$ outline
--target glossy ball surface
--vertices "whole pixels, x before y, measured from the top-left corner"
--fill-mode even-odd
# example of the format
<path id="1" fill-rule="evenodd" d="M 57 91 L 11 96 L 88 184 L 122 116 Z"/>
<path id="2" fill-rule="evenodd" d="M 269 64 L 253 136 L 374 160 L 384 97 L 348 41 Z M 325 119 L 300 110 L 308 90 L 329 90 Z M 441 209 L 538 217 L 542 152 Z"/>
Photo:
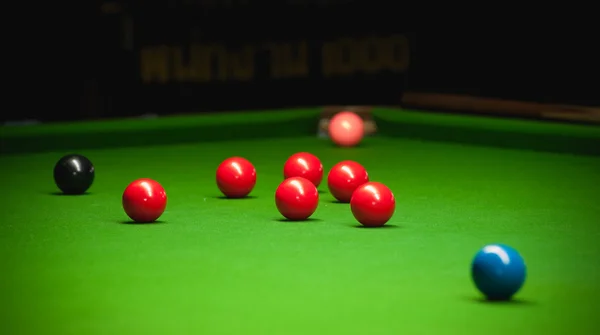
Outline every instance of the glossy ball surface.
<path id="1" fill-rule="evenodd" d="M 284 165 L 283 173 L 285 179 L 293 177 L 302 177 L 307 179 L 313 183 L 317 188 L 322 181 L 324 172 L 323 171 L 323 166 L 318 157 L 310 153 L 305 152 L 301 152 L 295 154 L 288 158 Z"/>
<path id="2" fill-rule="evenodd" d="M 122 197 L 122 204 L 126 213 L 133 221 L 141 223 L 148 223 L 156 221 L 165 211 L 167 203 L 167 196 L 163 187 L 157 182 L 151 179 L 143 178 L 134 181 L 127 186 Z"/>
<path id="3" fill-rule="evenodd" d="M 358 187 L 354 192 L 350 202 L 351 210 L 358 222 L 367 227 L 379 227 L 385 225 L 392 217 L 395 211 L 396 205 L 394 194 L 386 185 L 378 182 L 368 182 Z"/>
<path id="4" fill-rule="evenodd" d="M 240 157 L 232 157 L 225 160 L 218 166 L 216 174 L 216 181 L 219 189 L 227 198 L 242 198 L 248 196 L 256 185 L 257 177 L 256 169 L 251 162 L 244 158 Z"/>
<path id="5" fill-rule="evenodd" d="M 341 112 L 334 115 L 330 120 L 328 129 L 329 135 L 333 142 L 339 146 L 346 147 L 350 147 L 358 145 L 364 137 L 364 121 L 358 114 L 351 112 Z"/>
<path id="6" fill-rule="evenodd" d="M 300 177 L 293 177 L 284 180 L 278 187 L 275 194 L 276 206 L 280 213 L 289 220 L 296 221 L 305 220 L 312 216 L 318 207 L 319 195 L 316 187 L 310 180 Z"/>
<path id="7" fill-rule="evenodd" d="M 474 283 L 478 290 L 490 300 L 508 300 L 522 288 L 526 278 L 526 266 L 522 257 L 515 249 L 509 246 L 501 244 L 490 244 L 482 248 L 475 256 L 472 263 L 471 272 Z"/>
<path id="8" fill-rule="evenodd" d="M 59 159 L 54 168 L 53 174 L 55 183 L 60 190 L 65 194 L 69 194 L 73 195 L 85 193 L 92 185 L 95 177 L 95 169 L 91 161 L 84 156 L 77 154 L 68 154 Z"/>
<path id="9" fill-rule="evenodd" d="M 354 161 L 347 160 L 340 162 L 333 166 L 329 172 L 327 180 L 330 193 L 340 202 L 346 203 L 350 202 L 352 195 L 357 188 L 363 184 L 369 181 L 369 177 L 365 168 L 360 164 Z"/>

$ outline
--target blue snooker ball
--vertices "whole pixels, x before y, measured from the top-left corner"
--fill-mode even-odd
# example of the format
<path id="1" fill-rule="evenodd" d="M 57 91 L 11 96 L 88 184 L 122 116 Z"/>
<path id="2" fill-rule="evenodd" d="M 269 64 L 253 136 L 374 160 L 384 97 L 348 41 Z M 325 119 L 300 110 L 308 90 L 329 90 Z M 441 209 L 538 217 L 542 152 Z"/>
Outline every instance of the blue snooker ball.
<path id="1" fill-rule="evenodd" d="M 511 247 L 500 244 L 490 244 L 482 248 L 474 257 L 471 270 L 472 278 L 477 289 L 490 300 L 510 300 L 514 294 L 518 292 L 524 284 L 526 276 L 526 266 L 523 259 L 519 253 Z"/>

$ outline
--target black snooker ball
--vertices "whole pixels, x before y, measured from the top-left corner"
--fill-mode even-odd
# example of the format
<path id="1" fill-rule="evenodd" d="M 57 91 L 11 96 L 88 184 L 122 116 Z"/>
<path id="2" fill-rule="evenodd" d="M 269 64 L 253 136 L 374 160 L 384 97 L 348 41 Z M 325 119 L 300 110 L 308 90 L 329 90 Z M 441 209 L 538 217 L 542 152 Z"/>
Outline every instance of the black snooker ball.
<path id="1" fill-rule="evenodd" d="M 70 154 L 62 157 L 56 164 L 54 168 L 54 180 L 59 189 L 65 194 L 69 194 L 73 195 L 85 193 L 93 183 L 95 175 L 95 170 L 91 161 L 84 156 L 77 154 Z"/>

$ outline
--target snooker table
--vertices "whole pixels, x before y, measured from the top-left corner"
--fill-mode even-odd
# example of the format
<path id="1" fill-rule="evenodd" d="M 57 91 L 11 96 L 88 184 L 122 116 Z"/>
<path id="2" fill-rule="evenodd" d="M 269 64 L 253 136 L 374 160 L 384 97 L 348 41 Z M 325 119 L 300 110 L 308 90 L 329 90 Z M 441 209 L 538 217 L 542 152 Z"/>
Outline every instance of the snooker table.
<path id="1" fill-rule="evenodd" d="M 379 131 L 356 148 L 339 148 L 316 136 L 320 108 L 273 111 L 255 111 L 1 128 L 0 165 L 2 182 L 0 228 L 2 271 L 0 278 L 1 334 L 480 334 L 597 334 L 600 322 L 600 129 L 596 126 L 482 117 L 376 107 L 373 112 Z M 294 152 L 309 151 L 321 158 L 326 172 L 335 163 L 349 158 L 365 165 L 373 181 L 384 182 L 395 192 L 397 206 L 395 215 L 384 228 L 360 228 L 347 205 L 334 202 L 324 182 L 320 187 L 320 205 L 313 217 L 305 222 L 285 222 L 274 205 L 274 191 L 282 179 L 283 162 Z M 526 284 L 510 302 L 487 302 L 470 281 L 470 263 L 482 245 L 498 242 L 514 246 L 523 256 L 528 268 Z M 168 207 L 158 223 L 131 225 L 121 206 L 121 194 L 129 182 L 140 177 L 154 178 L 167 189 Z M 72 151 L 88 156 L 96 167 L 96 178 L 87 195 L 60 196 L 52 178 L 52 168 L 61 155 Z M 215 182 L 215 169 L 221 161 L 237 154 L 254 162 L 259 181 L 247 199 L 222 199 Z"/>

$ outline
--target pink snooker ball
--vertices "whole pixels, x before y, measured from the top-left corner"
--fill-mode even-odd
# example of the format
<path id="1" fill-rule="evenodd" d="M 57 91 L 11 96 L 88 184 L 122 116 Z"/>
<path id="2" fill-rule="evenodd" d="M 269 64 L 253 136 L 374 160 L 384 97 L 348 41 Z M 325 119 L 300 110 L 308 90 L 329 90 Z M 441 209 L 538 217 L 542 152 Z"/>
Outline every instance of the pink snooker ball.
<path id="1" fill-rule="evenodd" d="M 332 117 L 330 121 L 328 130 L 329 132 L 329 136 L 336 145 L 344 147 L 350 147 L 358 145 L 361 141 L 364 135 L 364 122 L 360 116 L 353 112 L 339 112 Z"/>

